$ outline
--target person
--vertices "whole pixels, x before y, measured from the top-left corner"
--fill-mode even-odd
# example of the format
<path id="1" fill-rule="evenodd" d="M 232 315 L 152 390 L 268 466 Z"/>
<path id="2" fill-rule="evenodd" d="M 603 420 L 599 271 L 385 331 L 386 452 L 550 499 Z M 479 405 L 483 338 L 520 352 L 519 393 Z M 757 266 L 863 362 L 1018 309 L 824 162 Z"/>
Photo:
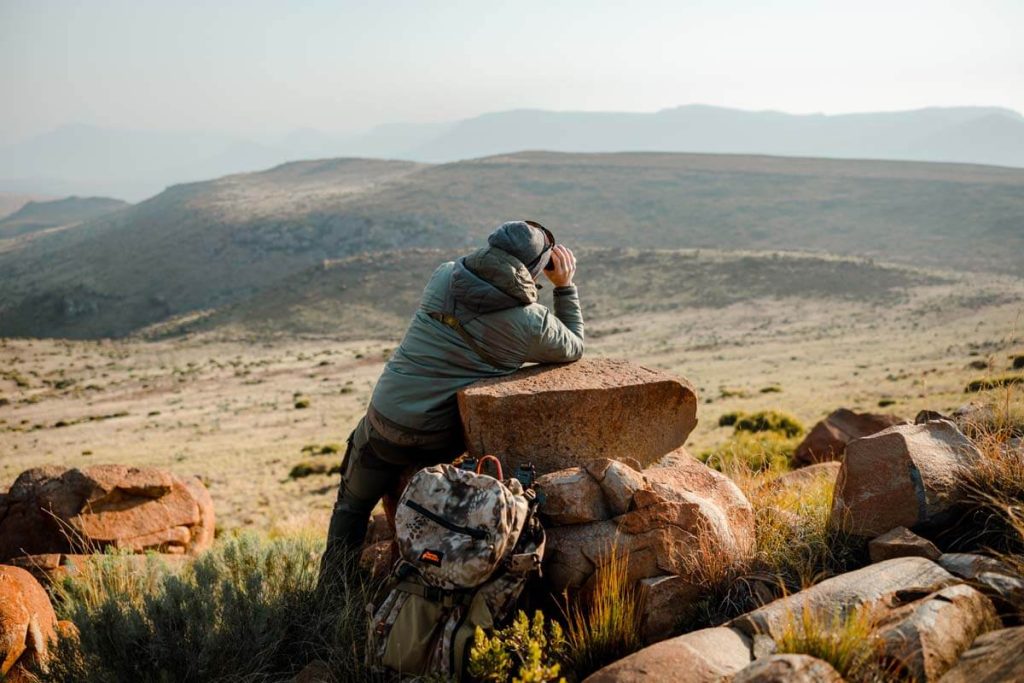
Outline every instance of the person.
<path id="1" fill-rule="evenodd" d="M 441 264 L 431 277 L 400 345 L 386 364 L 372 394 L 368 409 L 349 437 L 341 468 L 341 480 L 328 531 L 328 540 L 322 567 L 342 548 L 358 547 L 363 541 L 373 507 L 394 486 L 407 466 L 425 467 L 452 460 L 466 451 L 455 393 L 479 379 L 508 375 L 527 363 L 558 363 L 576 361 L 584 354 L 584 324 L 574 277 L 577 259 L 569 248 L 556 242 L 551 232 L 536 222 L 519 220 L 503 223 L 489 235 L 486 246 L 452 262 Z M 542 272 L 553 285 L 553 312 L 537 302 Z"/>

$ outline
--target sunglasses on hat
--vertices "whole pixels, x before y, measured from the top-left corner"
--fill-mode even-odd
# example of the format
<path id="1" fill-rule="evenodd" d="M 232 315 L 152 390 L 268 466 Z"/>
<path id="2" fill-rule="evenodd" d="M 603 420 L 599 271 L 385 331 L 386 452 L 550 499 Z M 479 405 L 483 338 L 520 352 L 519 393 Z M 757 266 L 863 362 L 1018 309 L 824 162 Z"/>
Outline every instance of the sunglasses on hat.
<path id="1" fill-rule="evenodd" d="M 533 267 L 552 250 L 556 243 L 555 239 L 551 231 L 539 223 L 531 220 L 525 220 L 524 223 L 543 232 L 545 236 L 545 245 L 538 257 L 528 264 L 527 268 L 532 271 Z M 550 271 L 555 269 L 553 261 L 549 260 L 543 269 Z"/>

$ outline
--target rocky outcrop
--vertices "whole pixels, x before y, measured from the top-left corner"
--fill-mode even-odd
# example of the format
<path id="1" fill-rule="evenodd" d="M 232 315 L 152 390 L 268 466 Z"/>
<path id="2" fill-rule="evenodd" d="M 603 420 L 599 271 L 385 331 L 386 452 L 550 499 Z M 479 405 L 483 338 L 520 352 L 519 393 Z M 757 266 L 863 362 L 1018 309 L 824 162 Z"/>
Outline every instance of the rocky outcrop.
<path id="1" fill-rule="evenodd" d="M 209 547 L 213 540 L 215 519 L 212 501 L 204 485 L 195 477 L 181 478 L 165 470 L 114 465 L 103 465 L 86 468 L 43 467 L 27 470 L 16 479 L 9 492 L 0 498 L 0 560 L 29 555 L 93 552 L 109 547 L 124 548 L 135 552 L 152 551 L 174 554 L 195 554 Z"/>
<path id="2" fill-rule="evenodd" d="M 670 575 L 690 578 L 703 553 L 711 553 L 738 562 L 752 551 L 754 540 L 754 520 L 751 505 L 732 481 L 681 451 L 664 458 L 657 466 L 638 472 L 621 463 L 610 461 L 594 461 L 586 467 L 544 475 L 536 485 L 555 506 L 556 514 L 563 520 L 568 508 L 575 510 L 572 519 L 579 519 L 578 511 L 585 510 L 608 517 L 564 526 L 554 526 L 548 517 L 545 575 L 556 590 L 585 587 L 614 544 L 619 554 L 628 556 L 630 581 Z M 588 495 L 602 498 L 603 502 L 577 500 L 571 507 L 564 501 L 580 491 L 589 491 Z M 595 484 L 580 485 L 580 477 L 591 478 Z M 545 515 L 549 504 L 546 500 L 540 510 Z"/>
<path id="3" fill-rule="evenodd" d="M 868 545 L 869 554 L 872 562 L 878 562 L 898 557 L 906 557 L 913 556 L 926 558 L 933 561 L 938 559 L 942 552 L 930 541 L 915 534 L 904 527 L 898 527 L 871 540 Z"/>
<path id="4" fill-rule="evenodd" d="M 855 535 L 873 537 L 899 526 L 915 529 L 942 524 L 964 494 L 963 484 L 965 471 L 982 457 L 975 445 L 949 421 L 938 420 L 914 425 L 898 425 L 852 442 L 847 449 L 836 486 L 832 514 L 833 524 Z"/>
<path id="5" fill-rule="evenodd" d="M 50 642 L 57 635 L 57 619 L 46 592 L 31 574 L 18 567 L 0 565 L 0 679 L 14 682 L 31 680 L 28 673 L 34 665 L 45 667 L 48 656 Z"/>
<path id="6" fill-rule="evenodd" d="M 1024 626 L 993 631 L 979 636 L 961 657 L 956 665 L 940 679 L 941 683 L 1001 683 L 1024 680 Z"/>
<path id="7" fill-rule="evenodd" d="M 603 668 L 585 679 L 583 683 L 645 683 L 649 681 L 670 681 L 674 683 L 708 683 L 720 681 L 741 671 L 752 661 L 751 640 L 748 636 L 732 628 L 721 627 L 700 630 L 651 645 Z"/>
<path id="8" fill-rule="evenodd" d="M 923 683 L 937 680 L 955 664 L 960 656 L 980 634 L 999 628 L 1001 624 L 990 600 L 973 588 L 959 583 L 922 597 L 912 591 L 897 592 L 886 607 L 885 615 L 876 626 L 875 634 L 884 670 L 898 673 L 900 679 Z"/>
<path id="9" fill-rule="evenodd" d="M 806 611 L 819 614 L 843 616 L 864 605 L 884 605 L 887 597 L 904 590 L 927 594 L 957 583 L 957 579 L 930 560 L 917 557 L 904 557 L 884 561 L 855 571 L 835 576 L 798 593 L 775 601 L 735 619 L 732 625 L 752 637 L 758 634 L 767 635 L 777 641 L 795 615 L 801 615 Z"/>
<path id="10" fill-rule="evenodd" d="M 843 678 L 831 665 L 824 661 L 807 655 L 787 654 L 774 654 L 756 660 L 741 671 L 732 679 L 732 683 L 843 683 Z"/>
<path id="11" fill-rule="evenodd" d="M 856 439 L 876 433 L 894 425 L 905 421 L 894 415 L 863 413 L 858 413 L 841 407 L 816 424 L 794 452 L 793 463 L 796 468 L 821 462 L 842 459 L 848 444 Z"/>
<path id="12" fill-rule="evenodd" d="M 534 366 L 503 377 L 479 381 L 459 393 L 458 400 L 469 453 L 475 457 L 489 454 L 498 456 L 508 473 L 523 462 L 532 462 L 540 473 L 552 472 L 603 458 L 617 460 L 636 458 L 644 467 L 683 444 L 696 424 L 697 394 L 688 381 L 621 360 L 585 359 L 571 364 Z"/>

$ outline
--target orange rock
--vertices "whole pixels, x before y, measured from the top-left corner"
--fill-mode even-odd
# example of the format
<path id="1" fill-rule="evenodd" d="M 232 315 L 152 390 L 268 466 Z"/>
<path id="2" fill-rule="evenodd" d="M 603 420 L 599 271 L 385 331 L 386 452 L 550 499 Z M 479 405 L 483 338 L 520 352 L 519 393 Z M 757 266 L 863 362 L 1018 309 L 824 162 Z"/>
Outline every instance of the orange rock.
<path id="1" fill-rule="evenodd" d="M 844 408 L 840 408 L 815 425 L 805 438 L 798 446 L 793 457 L 793 465 L 797 467 L 822 462 L 842 459 L 848 444 L 855 439 L 874 434 L 893 425 L 906 421 L 894 415 L 863 413 L 857 413 Z"/>
<path id="2" fill-rule="evenodd" d="M 475 457 L 490 454 L 498 456 L 507 473 L 523 462 L 532 462 L 542 474 L 584 464 L 599 457 L 620 460 L 633 457 L 645 466 L 683 444 L 696 424 L 696 390 L 685 380 L 621 360 L 585 359 L 574 363 L 531 367 L 504 377 L 480 381 L 458 393 L 458 400 L 469 453 Z"/>
<path id="3" fill-rule="evenodd" d="M 628 559 L 628 577 L 630 581 L 675 574 L 690 580 L 704 553 L 713 553 L 723 562 L 739 562 L 748 557 L 754 546 L 754 521 L 752 508 L 740 490 L 726 477 L 680 451 L 651 468 L 621 479 L 630 486 L 615 488 L 616 498 L 626 489 L 632 490 L 627 512 L 611 519 L 548 528 L 545 556 L 545 575 L 556 590 L 588 587 L 597 567 L 605 561 L 614 544 Z M 560 480 L 557 472 L 546 477 L 554 481 Z M 598 468 L 605 475 L 612 470 Z M 633 489 L 634 484 L 645 487 Z"/>
<path id="4" fill-rule="evenodd" d="M 194 478 L 182 479 L 167 471 L 151 468 L 136 468 L 117 465 L 103 465 L 84 469 L 36 468 L 22 473 L 6 495 L 0 498 L 0 561 L 20 556 L 93 551 L 110 546 L 128 548 L 136 551 L 153 550 L 173 553 L 198 552 L 212 545 L 214 521 L 212 501 L 201 482 Z"/>
<path id="5" fill-rule="evenodd" d="M 57 619 L 46 592 L 35 578 L 24 569 L 0 564 L 0 679 L 13 681 L 28 680 L 26 675 L 29 665 L 46 666 L 49 642 L 56 637 Z"/>
<path id="6" fill-rule="evenodd" d="M 898 425 L 851 443 L 843 460 L 835 490 L 832 513 L 833 524 L 857 536 L 874 537 L 900 526 L 917 531 L 921 527 L 942 525 L 963 497 L 967 470 L 982 457 L 977 447 L 950 421 L 939 420 L 918 424 Z"/>

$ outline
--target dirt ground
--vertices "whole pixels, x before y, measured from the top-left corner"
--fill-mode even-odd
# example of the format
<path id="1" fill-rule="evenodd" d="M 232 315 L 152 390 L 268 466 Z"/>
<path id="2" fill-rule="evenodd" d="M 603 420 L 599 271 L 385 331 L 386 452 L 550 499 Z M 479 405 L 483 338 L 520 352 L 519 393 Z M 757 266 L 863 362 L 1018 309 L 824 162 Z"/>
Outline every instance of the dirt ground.
<path id="1" fill-rule="evenodd" d="M 339 482 L 336 474 L 289 479 L 291 467 L 307 459 L 336 464 L 341 454 L 311 455 L 302 448 L 332 444 L 342 450 L 347 434 L 365 408 L 379 371 L 397 340 L 339 341 L 328 338 L 245 341 L 209 335 L 157 342 L 123 341 L 0 340 L 0 491 L 6 490 L 23 469 L 44 464 L 83 465 L 113 462 L 164 467 L 201 476 L 212 491 L 221 530 L 249 527 L 270 531 L 325 524 Z M 723 411 L 771 408 L 789 411 L 809 425 L 836 407 L 892 412 L 911 419 L 919 409 L 951 410 L 971 399 L 963 390 L 969 380 L 1007 371 L 1012 353 L 1024 353 L 1024 282 L 977 276 L 954 284 L 914 289 L 901 303 L 882 309 L 851 301 L 755 300 L 726 307 L 588 321 L 588 354 L 626 358 L 689 378 L 700 390 L 699 426 L 687 443 L 694 453 L 725 439 L 729 431 L 716 426 Z"/>

